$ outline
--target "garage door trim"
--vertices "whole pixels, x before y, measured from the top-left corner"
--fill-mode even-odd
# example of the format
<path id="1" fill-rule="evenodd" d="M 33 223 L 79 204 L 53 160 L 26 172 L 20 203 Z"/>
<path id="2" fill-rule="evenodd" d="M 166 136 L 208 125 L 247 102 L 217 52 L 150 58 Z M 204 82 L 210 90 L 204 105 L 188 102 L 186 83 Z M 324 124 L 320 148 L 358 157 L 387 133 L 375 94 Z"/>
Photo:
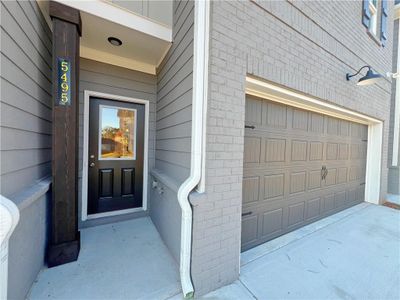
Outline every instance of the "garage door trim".
<path id="1" fill-rule="evenodd" d="M 367 148 L 366 171 L 365 201 L 370 203 L 379 204 L 380 194 L 381 165 L 382 151 L 383 122 L 378 119 L 329 103 L 320 100 L 276 85 L 247 75 L 246 80 L 246 94 L 255 96 L 295 107 L 351 121 L 363 124 L 368 125 L 368 141 Z"/>

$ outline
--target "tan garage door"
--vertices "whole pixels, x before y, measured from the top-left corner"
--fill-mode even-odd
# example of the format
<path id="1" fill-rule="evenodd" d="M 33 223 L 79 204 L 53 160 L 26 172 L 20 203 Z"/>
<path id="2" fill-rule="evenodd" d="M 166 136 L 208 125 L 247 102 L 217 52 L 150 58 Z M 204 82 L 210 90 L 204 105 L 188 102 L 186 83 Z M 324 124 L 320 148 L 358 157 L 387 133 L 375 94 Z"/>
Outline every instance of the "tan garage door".
<path id="1" fill-rule="evenodd" d="M 246 100 L 246 123 L 245 136 L 242 223 L 242 251 L 243 251 L 307 224 L 364 201 L 366 156 L 367 144 L 367 126 L 360 124 L 308 111 L 249 96 Z"/>

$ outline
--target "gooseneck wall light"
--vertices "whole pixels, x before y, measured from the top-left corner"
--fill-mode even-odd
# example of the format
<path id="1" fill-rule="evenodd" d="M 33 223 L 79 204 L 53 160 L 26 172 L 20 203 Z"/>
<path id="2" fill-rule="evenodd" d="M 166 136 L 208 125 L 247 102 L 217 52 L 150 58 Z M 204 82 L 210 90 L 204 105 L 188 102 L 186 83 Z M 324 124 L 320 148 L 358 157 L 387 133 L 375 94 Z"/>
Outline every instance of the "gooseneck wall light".
<path id="1" fill-rule="evenodd" d="M 362 77 L 358 80 L 357 85 L 368 85 L 376 83 L 379 79 L 384 77 L 384 76 L 378 73 L 374 73 L 372 70 L 371 66 L 366 65 L 361 68 L 354 74 L 347 73 L 346 76 L 346 80 L 349 81 L 351 77 L 353 77 L 359 74 L 363 69 L 368 68 L 368 71 L 367 71 L 365 76 Z"/>

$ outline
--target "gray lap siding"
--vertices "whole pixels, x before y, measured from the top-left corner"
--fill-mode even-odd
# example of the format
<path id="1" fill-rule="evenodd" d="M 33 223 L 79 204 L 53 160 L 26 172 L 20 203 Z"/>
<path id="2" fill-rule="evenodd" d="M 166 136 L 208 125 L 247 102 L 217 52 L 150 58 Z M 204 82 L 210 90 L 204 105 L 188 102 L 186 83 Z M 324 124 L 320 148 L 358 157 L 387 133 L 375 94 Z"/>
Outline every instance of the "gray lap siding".
<path id="1" fill-rule="evenodd" d="M 348 72 L 354 72 L 367 63 L 382 74 L 390 70 L 392 54 L 392 39 L 383 48 L 370 38 L 361 22 L 361 3 L 355 1 L 339 2 L 245 1 L 218 1 L 211 4 L 208 113 L 207 120 L 206 170 L 206 195 L 200 201 L 194 201 L 192 276 L 197 296 L 238 279 L 240 260 L 242 188 L 245 106 L 245 76 L 249 74 L 323 100 L 376 118 L 384 121 L 381 198 L 386 194 L 387 178 L 388 122 L 390 109 L 390 80 L 385 79 L 373 86 L 361 87 L 355 85 L 355 81 L 347 82 L 344 75 Z M 388 36 L 392 36 L 392 19 L 388 19 Z M 393 7 L 389 3 L 389 12 Z"/>
<path id="2" fill-rule="evenodd" d="M 152 178 L 158 182 L 158 189 L 151 189 L 151 205 L 150 217 L 177 262 L 180 258 L 181 209 L 177 197 L 178 188 L 189 175 L 190 169 L 192 114 L 193 62 L 193 41 L 194 1 L 173 1 L 173 42 L 163 61 L 157 69 L 157 100 L 155 149 L 155 171 L 162 176 Z M 166 181 L 173 183 L 168 185 Z"/>
<path id="3" fill-rule="evenodd" d="M 51 174 L 51 112 L 52 108 L 51 97 L 51 33 L 39 11 L 36 2 L 22 1 L 14 2 L 2 0 L 1 5 L 1 153 L 1 195 L 10 196 L 33 184 L 38 180 Z"/>
<path id="4" fill-rule="evenodd" d="M 51 81 L 52 67 L 52 35 L 35 1 L 1 1 L 1 122 L 0 126 L 1 144 L 1 162 L 0 193 L 16 203 L 20 211 L 20 220 L 9 241 L 9 258 L 8 299 L 25 299 L 27 293 L 37 274 L 44 265 L 48 223 L 48 207 L 51 195 L 40 190 L 40 185 L 49 185 L 40 180 L 51 175 L 52 117 Z"/>

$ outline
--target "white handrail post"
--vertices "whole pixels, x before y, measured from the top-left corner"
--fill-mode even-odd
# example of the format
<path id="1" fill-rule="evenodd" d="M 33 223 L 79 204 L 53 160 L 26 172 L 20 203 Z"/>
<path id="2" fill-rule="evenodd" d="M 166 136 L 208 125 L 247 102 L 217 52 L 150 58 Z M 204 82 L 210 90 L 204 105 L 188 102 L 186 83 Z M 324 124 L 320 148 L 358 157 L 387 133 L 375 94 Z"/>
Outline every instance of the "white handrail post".
<path id="1" fill-rule="evenodd" d="M 10 200 L 4 196 L 0 195 L 0 299 L 7 299 L 8 273 L 8 244 L 10 237 L 18 223 L 20 215 L 17 206 Z"/>

